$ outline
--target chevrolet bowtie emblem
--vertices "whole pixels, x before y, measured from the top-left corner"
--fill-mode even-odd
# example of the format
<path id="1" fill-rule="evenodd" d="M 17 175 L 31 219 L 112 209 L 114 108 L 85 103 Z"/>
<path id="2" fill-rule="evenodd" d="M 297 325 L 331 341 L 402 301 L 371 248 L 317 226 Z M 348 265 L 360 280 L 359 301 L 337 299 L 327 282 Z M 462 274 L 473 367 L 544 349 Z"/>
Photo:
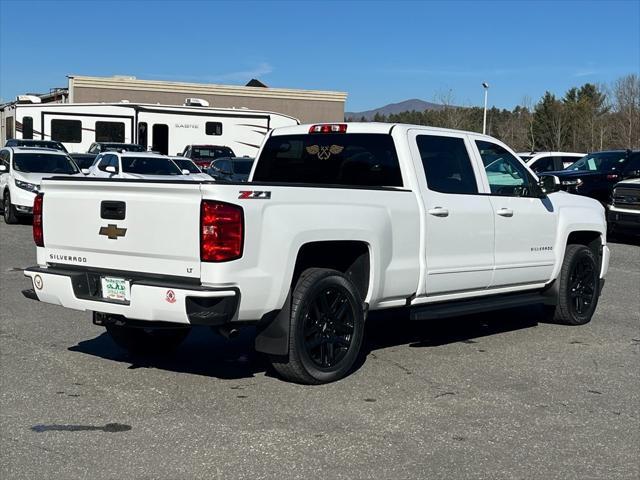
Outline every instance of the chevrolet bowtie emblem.
<path id="1" fill-rule="evenodd" d="M 99 231 L 99 235 L 102 235 L 106 236 L 110 239 L 117 239 L 118 237 L 125 236 L 127 229 L 125 228 L 119 228 L 114 224 L 108 224 L 108 227 L 101 227 Z"/>

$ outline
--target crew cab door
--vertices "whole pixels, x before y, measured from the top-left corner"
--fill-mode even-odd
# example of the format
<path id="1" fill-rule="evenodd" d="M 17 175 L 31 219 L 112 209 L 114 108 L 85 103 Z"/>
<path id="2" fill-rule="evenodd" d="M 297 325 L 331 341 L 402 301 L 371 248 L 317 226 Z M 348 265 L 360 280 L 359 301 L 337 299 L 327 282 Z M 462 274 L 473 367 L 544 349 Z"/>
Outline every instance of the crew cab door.
<path id="1" fill-rule="evenodd" d="M 469 144 L 466 134 L 436 133 L 418 129 L 409 131 L 409 140 L 424 208 L 424 244 L 426 259 L 426 278 L 418 295 L 435 295 L 488 288 L 492 278 L 494 259 L 494 222 L 492 205 L 488 196 L 480 194 L 481 183 L 477 181 L 481 173 L 471 160 L 469 153 Z"/>
<path id="2" fill-rule="evenodd" d="M 484 166 L 483 179 L 492 208 L 495 226 L 495 270 L 491 287 L 504 287 L 530 283 L 539 283 L 548 281 L 551 277 L 555 259 L 553 248 L 556 240 L 557 221 L 558 215 L 549 197 L 542 196 L 536 180 L 517 157 L 500 144 L 488 140 L 484 137 L 472 137 L 475 151 L 480 164 Z"/>

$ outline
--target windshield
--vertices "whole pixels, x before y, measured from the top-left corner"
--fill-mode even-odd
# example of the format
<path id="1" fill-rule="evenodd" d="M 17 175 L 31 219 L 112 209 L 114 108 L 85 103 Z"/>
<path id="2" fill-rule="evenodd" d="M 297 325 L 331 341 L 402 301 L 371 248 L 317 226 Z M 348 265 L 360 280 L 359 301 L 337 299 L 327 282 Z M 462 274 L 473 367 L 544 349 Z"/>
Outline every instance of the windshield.
<path id="1" fill-rule="evenodd" d="M 174 159 L 173 161 L 177 164 L 180 169 L 185 169 L 189 171 L 191 173 L 201 173 L 201 171 L 191 160 L 183 159 Z"/>
<path id="2" fill-rule="evenodd" d="M 234 157 L 235 155 L 233 151 L 228 147 L 193 147 L 192 152 L 191 158 L 199 160 L 212 160 L 223 157 Z"/>
<path id="3" fill-rule="evenodd" d="M 15 171 L 26 173 L 49 173 L 72 174 L 80 173 L 75 163 L 66 155 L 35 153 L 15 153 L 13 159 Z"/>
<path id="4" fill-rule="evenodd" d="M 156 157 L 137 157 L 123 156 L 121 159 L 123 172 L 138 174 L 155 175 L 181 175 L 182 173 L 180 169 L 168 158 Z"/>
<path id="5" fill-rule="evenodd" d="M 238 174 L 247 175 L 250 173 L 253 162 L 253 160 L 237 160 L 233 162 L 233 169 L 235 174 Z"/>
<path id="6" fill-rule="evenodd" d="M 626 159 L 626 152 L 601 152 L 584 156 L 565 169 L 567 171 L 591 171 L 606 172 L 619 171 L 622 167 Z"/>
<path id="7" fill-rule="evenodd" d="M 95 157 L 91 156 L 83 157 L 73 157 L 72 155 L 72 158 L 76 164 L 80 169 L 83 169 L 91 167 L 94 162 L 95 158 Z"/>

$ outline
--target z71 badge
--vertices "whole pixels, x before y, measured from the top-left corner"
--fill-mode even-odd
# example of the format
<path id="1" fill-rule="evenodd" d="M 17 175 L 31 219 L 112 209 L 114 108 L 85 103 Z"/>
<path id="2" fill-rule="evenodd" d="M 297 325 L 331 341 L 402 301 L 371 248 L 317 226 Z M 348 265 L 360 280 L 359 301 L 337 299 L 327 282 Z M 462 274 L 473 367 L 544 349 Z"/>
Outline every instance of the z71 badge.
<path id="1" fill-rule="evenodd" d="M 240 190 L 238 199 L 270 199 L 271 197 L 271 192 L 269 191 L 241 191 Z"/>

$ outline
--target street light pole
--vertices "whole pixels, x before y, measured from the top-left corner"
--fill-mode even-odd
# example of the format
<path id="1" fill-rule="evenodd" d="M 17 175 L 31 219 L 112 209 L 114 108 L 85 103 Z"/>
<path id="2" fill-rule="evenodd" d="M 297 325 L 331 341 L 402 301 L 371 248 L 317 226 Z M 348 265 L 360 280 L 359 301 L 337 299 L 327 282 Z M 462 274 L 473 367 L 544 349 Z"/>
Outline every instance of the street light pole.
<path id="1" fill-rule="evenodd" d="M 487 82 L 483 82 L 482 85 L 484 89 L 484 105 L 483 126 L 483 134 L 486 134 L 487 111 L 487 106 L 488 92 L 489 86 Z"/>

